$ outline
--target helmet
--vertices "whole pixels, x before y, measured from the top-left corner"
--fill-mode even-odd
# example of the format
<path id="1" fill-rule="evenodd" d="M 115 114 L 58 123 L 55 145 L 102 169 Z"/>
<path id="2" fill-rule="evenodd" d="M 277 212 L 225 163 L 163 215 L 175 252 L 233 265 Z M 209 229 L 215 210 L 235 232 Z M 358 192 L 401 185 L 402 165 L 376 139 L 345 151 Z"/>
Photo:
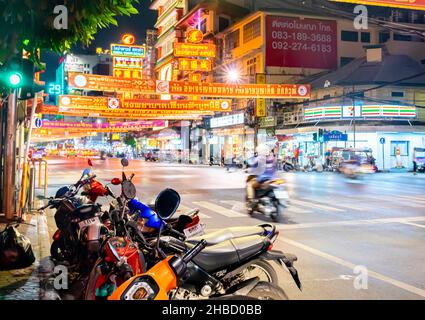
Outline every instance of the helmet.
<path id="1" fill-rule="evenodd" d="M 70 191 L 69 187 L 65 186 L 57 190 L 56 195 L 55 193 L 55 198 L 60 198 L 64 197 L 67 192 Z"/>

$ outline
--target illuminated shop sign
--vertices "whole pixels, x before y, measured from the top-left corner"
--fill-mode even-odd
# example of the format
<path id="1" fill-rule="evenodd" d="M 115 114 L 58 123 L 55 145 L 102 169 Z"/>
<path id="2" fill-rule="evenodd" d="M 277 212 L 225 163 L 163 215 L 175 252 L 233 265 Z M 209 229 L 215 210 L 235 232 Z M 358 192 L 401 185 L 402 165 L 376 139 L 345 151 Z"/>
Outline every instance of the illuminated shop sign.
<path id="1" fill-rule="evenodd" d="M 216 57 L 216 46 L 213 44 L 207 44 L 185 43 L 174 43 L 174 55 L 178 57 L 208 57 L 212 58 Z"/>
<path id="2" fill-rule="evenodd" d="M 145 46 L 128 45 L 120 44 L 111 44 L 111 55 L 116 56 L 137 57 L 144 57 L 145 55 Z"/>
<path id="3" fill-rule="evenodd" d="M 98 91 L 121 92 L 136 92 L 140 94 L 148 94 L 155 93 L 155 82 L 151 80 L 131 79 L 124 78 L 99 75 L 88 74 L 68 73 L 68 87 L 76 89 L 93 90 Z"/>
<path id="4" fill-rule="evenodd" d="M 301 98 L 306 99 L 310 97 L 310 85 L 282 84 L 227 84 L 223 83 L 185 82 L 169 81 L 156 80 L 156 93 L 161 94 L 188 95 L 201 95 L 210 97 L 233 98 L 283 98 L 290 99 Z"/>
<path id="5" fill-rule="evenodd" d="M 215 83 L 156 80 L 156 82 L 149 79 L 131 79 L 99 75 L 70 73 L 68 75 L 68 87 L 76 89 L 115 92 L 136 92 L 139 94 L 167 94 L 184 96 L 197 95 L 202 95 L 206 97 L 231 98 L 264 98 L 287 99 L 306 99 L 310 98 L 310 85 L 288 84 L 235 84 Z"/>
<path id="6" fill-rule="evenodd" d="M 212 118 L 210 120 L 210 128 L 216 128 L 228 126 L 244 124 L 244 115 L 245 114 L 241 113 L 240 114 L 236 114 L 227 116 Z"/>
<path id="7" fill-rule="evenodd" d="M 47 129 L 80 129 L 85 130 L 89 129 L 90 131 L 94 130 L 111 131 L 125 131 L 143 129 L 148 128 L 161 127 L 165 127 L 166 122 L 163 120 L 140 121 L 120 122 L 111 122 L 113 123 L 105 122 L 100 124 L 96 123 L 88 122 L 71 122 L 55 121 L 43 120 L 42 124 L 42 128 Z"/>
<path id="8" fill-rule="evenodd" d="M 186 41 L 190 43 L 200 43 L 202 42 L 204 38 L 204 34 L 198 29 L 191 29 L 186 32 Z"/>
<path id="9" fill-rule="evenodd" d="M 124 68 L 137 69 L 141 69 L 143 65 L 142 60 L 141 58 L 131 57 L 126 57 L 114 56 L 113 59 L 113 67 L 116 68 Z"/>
<path id="10" fill-rule="evenodd" d="M 113 68 L 113 75 L 114 77 L 130 79 L 142 79 L 143 76 L 142 71 L 141 69 L 137 70 L 137 69 L 115 68 Z"/>
<path id="11" fill-rule="evenodd" d="M 145 99 L 120 99 L 112 97 L 95 97 L 89 96 L 63 95 L 59 97 L 58 107 L 60 111 L 72 111 L 79 112 L 97 110 L 104 111 L 108 111 L 111 109 L 119 109 L 124 112 L 128 109 L 137 110 L 168 110 L 172 111 L 176 110 L 185 111 L 201 111 L 230 112 L 232 100 L 228 99 L 206 100 L 167 100 Z"/>
<path id="12" fill-rule="evenodd" d="M 210 60 L 203 60 L 193 59 L 183 58 L 179 58 L 178 61 L 178 69 L 181 71 L 200 71 L 207 72 L 212 70 L 212 64 Z"/>
<path id="13" fill-rule="evenodd" d="M 425 10 L 425 0 L 330 0 L 336 2 L 341 2 L 367 5 L 378 6 L 392 7 L 399 8 L 417 10 Z"/>
<path id="14" fill-rule="evenodd" d="M 392 118 L 412 118 L 416 117 L 416 106 L 387 105 L 359 105 L 354 108 L 353 106 L 325 106 L 305 109 L 304 116 L 305 120 L 313 120 L 327 118 L 342 118 L 349 119 L 354 117 L 361 118 L 380 118 L 385 117 Z"/>

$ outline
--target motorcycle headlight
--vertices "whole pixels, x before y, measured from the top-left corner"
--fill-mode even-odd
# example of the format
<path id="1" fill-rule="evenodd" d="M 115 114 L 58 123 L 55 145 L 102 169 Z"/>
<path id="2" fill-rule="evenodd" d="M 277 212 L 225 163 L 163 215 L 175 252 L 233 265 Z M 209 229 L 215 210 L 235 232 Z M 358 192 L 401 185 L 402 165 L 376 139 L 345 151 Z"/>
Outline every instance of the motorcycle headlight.
<path id="1" fill-rule="evenodd" d="M 121 296 L 121 300 L 153 300 L 156 296 L 159 291 L 159 287 L 156 283 L 151 277 L 147 276 L 140 276 L 135 279 L 128 287 Z"/>

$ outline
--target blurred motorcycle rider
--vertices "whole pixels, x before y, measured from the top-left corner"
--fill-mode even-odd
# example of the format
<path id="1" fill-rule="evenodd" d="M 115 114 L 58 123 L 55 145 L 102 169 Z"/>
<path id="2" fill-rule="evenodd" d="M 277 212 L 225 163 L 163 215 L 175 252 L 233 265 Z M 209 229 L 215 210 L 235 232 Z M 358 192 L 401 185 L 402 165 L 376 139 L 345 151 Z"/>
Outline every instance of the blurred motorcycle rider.
<path id="1" fill-rule="evenodd" d="M 256 148 L 256 154 L 252 158 L 248 160 L 249 171 L 249 175 L 247 179 L 247 200 L 249 205 L 252 206 L 254 205 L 255 197 L 255 190 L 260 187 L 263 182 L 274 179 L 276 172 L 276 158 L 274 154 L 271 150 L 266 144 L 262 144 Z"/>

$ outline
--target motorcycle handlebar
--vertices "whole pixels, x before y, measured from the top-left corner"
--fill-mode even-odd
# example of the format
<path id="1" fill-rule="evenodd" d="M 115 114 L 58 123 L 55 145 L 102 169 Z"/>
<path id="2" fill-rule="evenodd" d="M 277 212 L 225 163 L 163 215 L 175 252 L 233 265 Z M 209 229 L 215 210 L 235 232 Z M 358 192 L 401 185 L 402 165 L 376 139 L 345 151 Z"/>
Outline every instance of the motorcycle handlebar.
<path id="1" fill-rule="evenodd" d="M 201 252 L 207 245 L 207 241 L 203 239 L 183 256 L 182 260 L 186 263 L 190 262 L 193 258 Z"/>

